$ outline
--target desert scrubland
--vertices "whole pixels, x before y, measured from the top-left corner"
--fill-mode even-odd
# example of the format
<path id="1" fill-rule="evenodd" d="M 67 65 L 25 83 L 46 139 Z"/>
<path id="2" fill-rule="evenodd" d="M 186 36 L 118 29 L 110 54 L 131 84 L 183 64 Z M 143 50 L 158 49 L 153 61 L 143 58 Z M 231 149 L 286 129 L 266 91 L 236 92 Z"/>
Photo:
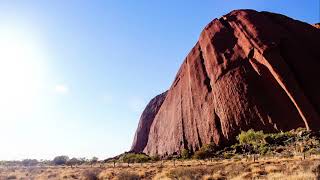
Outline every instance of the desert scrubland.
<path id="1" fill-rule="evenodd" d="M 115 168 L 113 163 L 108 163 L 91 165 L 69 166 L 48 166 L 22 167 L 0 167 L 0 179 L 49 179 L 53 180 L 57 179 L 85 179 L 89 180 L 100 179 L 182 179 L 266 179 L 315 179 L 319 178 L 320 166 L 320 156 L 314 155 L 303 159 L 303 155 L 289 158 L 273 157 L 267 157 L 259 158 L 254 162 L 252 157 L 240 159 L 235 158 L 226 160 L 174 160 L 161 161 L 153 163 L 137 163 L 133 164 L 121 163 L 116 163 Z"/>

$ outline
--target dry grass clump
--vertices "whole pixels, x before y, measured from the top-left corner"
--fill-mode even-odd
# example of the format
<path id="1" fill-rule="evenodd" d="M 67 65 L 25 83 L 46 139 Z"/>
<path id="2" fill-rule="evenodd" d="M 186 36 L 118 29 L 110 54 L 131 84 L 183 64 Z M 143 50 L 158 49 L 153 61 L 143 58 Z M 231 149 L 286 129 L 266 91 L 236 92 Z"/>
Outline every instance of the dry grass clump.
<path id="1" fill-rule="evenodd" d="M 111 171 L 107 170 L 103 171 L 99 174 L 98 178 L 101 179 L 112 179 L 115 175 L 115 173 Z"/>
<path id="2" fill-rule="evenodd" d="M 154 177 L 153 176 L 153 180 L 172 180 L 168 177 L 167 176 L 167 172 L 162 171 L 157 173 L 156 173 Z"/>
<path id="3" fill-rule="evenodd" d="M 253 177 L 257 177 L 267 175 L 267 174 L 263 167 L 255 167 L 257 168 L 252 168 L 252 175 Z"/>
<path id="4" fill-rule="evenodd" d="M 99 180 L 99 175 L 101 172 L 101 170 L 99 169 L 89 169 L 91 170 L 87 170 L 83 172 L 83 179 L 86 180 Z"/>
<path id="5" fill-rule="evenodd" d="M 252 179 L 252 173 L 250 172 L 245 172 L 240 175 L 233 178 L 231 179 L 234 180 L 239 180 L 248 179 Z"/>
<path id="6" fill-rule="evenodd" d="M 267 165 L 265 168 L 266 173 L 269 174 L 274 173 L 281 172 L 281 167 L 273 165 Z"/>
<path id="7" fill-rule="evenodd" d="M 177 168 L 170 170 L 167 174 L 168 177 L 174 179 L 189 179 L 191 180 L 196 179 L 200 179 L 206 175 L 210 175 L 212 174 L 212 170 L 210 168 L 202 167 L 187 167 L 183 168 Z"/>
<path id="8" fill-rule="evenodd" d="M 234 177 L 229 177 L 230 173 L 227 172 L 229 178 L 234 180 L 243 179 L 273 179 L 277 180 L 288 179 L 298 180 L 311 179 L 319 179 L 320 169 L 320 164 L 316 162 L 320 160 L 312 159 L 302 160 L 286 158 L 287 159 L 279 159 L 275 158 L 273 159 L 265 160 L 261 160 L 252 164 L 248 163 L 247 162 L 247 166 L 250 171 L 242 171 L 242 173 Z"/>
<path id="9" fill-rule="evenodd" d="M 225 175 L 218 173 L 211 175 L 206 175 L 201 178 L 204 180 L 226 180 L 227 178 L 226 179 Z"/>
<path id="10" fill-rule="evenodd" d="M 139 175 L 137 173 L 133 172 L 125 171 L 121 171 L 120 173 L 116 175 L 115 179 L 118 180 L 137 180 L 141 179 Z"/>
<path id="11" fill-rule="evenodd" d="M 18 178 L 14 175 L 11 175 L 6 178 L 9 180 L 17 179 Z"/>
<path id="12" fill-rule="evenodd" d="M 319 180 L 320 178 L 320 163 L 318 163 L 314 165 L 311 170 L 317 177 Z"/>
<path id="13" fill-rule="evenodd" d="M 289 175 L 285 173 L 273 173 L 268 175 L 267 178 L 267 179 L 274 180 L 312 180 L 317 179 L 315 175 L 313 173 L 309 172 L 300 172 L 292 174 Z"/>

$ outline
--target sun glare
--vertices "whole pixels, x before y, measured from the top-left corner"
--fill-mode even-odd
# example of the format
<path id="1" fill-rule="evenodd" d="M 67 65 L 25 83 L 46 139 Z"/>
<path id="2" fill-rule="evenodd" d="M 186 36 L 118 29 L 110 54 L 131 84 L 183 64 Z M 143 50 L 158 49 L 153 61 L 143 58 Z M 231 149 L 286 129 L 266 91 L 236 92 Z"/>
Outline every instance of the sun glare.
<path id="1" fill-rule="evenodd" d="M 21 114 L 28 113 L 34 109 L 38 94 L 41 87 L 42 69 L 41 65 L 42 57 L 42 52 L 38 48 L 36 43 L 32 36 L 25 31 L 14 28 L 6 28 L 0 27 L 0 100 L 0 112 L 1 121 L 6 121 L 17 115 Z"/>

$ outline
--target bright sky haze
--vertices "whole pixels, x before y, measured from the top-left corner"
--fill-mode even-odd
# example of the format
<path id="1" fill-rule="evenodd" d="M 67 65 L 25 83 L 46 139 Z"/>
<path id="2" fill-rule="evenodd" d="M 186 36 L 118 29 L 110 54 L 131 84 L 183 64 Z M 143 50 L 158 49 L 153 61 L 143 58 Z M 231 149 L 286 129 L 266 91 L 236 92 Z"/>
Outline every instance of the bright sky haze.
<path id="1" fill-rule="evenodd" d="M 0 159 L 7 160 L 32 158 L 41 159 L 51 159 L 59 155 L 67 155 L 71 157 L 91 157 L 96 156 L 102 159 L 122 153 L 130 148 L 140 115 L 150 99 L 169 88 L 181 63 L 196 42 L 204 26 L 213 20 L 235 9 L 251 9 L 269 11 L 279 13 L 310 23 L 320 22 L 319 0 L 302 0 L 205 0 L 201 1 L 181 0 L 174 1 L 170 0 L 152 1 L 145 0 L 129 1 L 107 0 L 103 1 L 61 0 L 43 1 L 1 0 L 0 5 Z"/>

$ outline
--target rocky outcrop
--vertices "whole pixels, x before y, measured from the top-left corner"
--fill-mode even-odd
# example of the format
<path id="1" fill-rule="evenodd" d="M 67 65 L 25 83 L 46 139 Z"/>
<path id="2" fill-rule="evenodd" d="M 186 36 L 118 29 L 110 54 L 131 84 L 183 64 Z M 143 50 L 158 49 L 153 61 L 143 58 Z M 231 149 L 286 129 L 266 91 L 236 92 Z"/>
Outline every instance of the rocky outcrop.
<path id="1" fill-rule="evenodd" d="M 318 28 L 319 30 L 320 28 L 320 23 L 316 23 L 315 25 L 314 23 L 314 27 Z"/>
<path id="2" fill-rule="evenodd" d="M 165 92 L 161 94 L 152 99 L 148 104 L 142 114 L 138 125 L 132 146 L 130 151 L 132 152 L 139 153 L 143 151 L 148 141 L 148 137 L 151 125 L 152 125 L 154 119 L 160 108 L 162 104 L 165 99 L 167 92 Z"/>
<path id="3" fill-rule="evenodd" d="M 135 137 L 135 144 L 139 144 L 137 150 L 150 155 L 168 155 L 178 153 L 183 149 L 197 150 L 204 144 L 213 143 L 219 146 L 223 146 L 234 142 L 236 137 L 241 130 L 253 129 L 268 132 L 285 131 L 300 127 L 320 130 L 320 84 L 316 81 L 319 77 L 320 59 L 320 31 L 308 24 L 277 14 L 266 12 L 259 12 L 252 10 L 236 10 L 218 19 L 215 19 L 207 25 L 201 34 L 199 40 L 184 61 L 181 67 L 160 108 L 156 114 L 152 114 L 152 120 L 146 122 L 144 128 L 139 127 L 138 131 L 145 129 L 141 135 Z"/>

